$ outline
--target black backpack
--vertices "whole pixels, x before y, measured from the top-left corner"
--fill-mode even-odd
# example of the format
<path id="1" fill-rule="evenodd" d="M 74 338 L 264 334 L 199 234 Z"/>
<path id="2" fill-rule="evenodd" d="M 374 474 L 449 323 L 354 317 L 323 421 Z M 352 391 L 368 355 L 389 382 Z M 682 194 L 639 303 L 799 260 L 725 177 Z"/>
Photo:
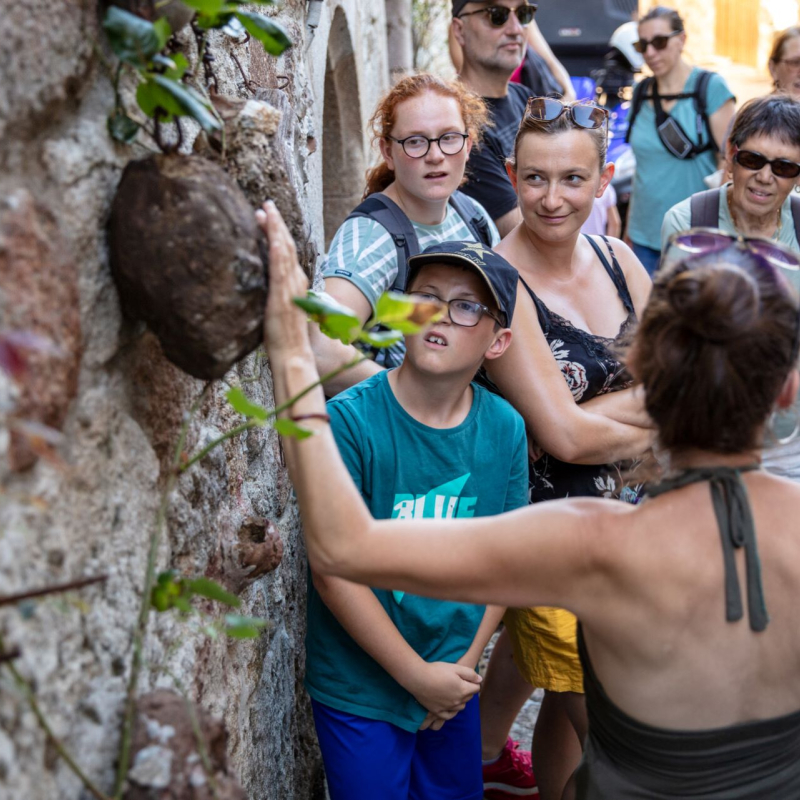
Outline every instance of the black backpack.
<path id="1" fill-rule="evenodd" d="M 717 228 L 719 224 L 719 211 L 722 198 L 722 191 L 719 187 L 697 193 L 691 196 L 690 205 L 691 214 L 690 227 L 704 227 Z M 792 194 L 790 202 L 796 237 L 800 243 L 800 196 Z"/>
<path id="2" fill-rule="evenodd" d="M 407 259 L 420 252 L 417 236 L 413 226 L 406 214 L 389 198 L 382 194 L 375 193 L 366 198 L 347 218 L 368 217 L 382 225 L 393 238 L 397 251 L 397 277 L 390 289 L 401 292 L 405 290 L 408 271 Z M 460 191 L 455 191 L 449 202 L 469 228 L 476 240 L 487 247 L 492 248 L 491 229 L 488 220 L 479 210 L 474 201 Z"/>
<path id="3" fill-rule="evenodd" d="M 692 97 L 695 106 L 697 123 L 696 130 L 699 144 L 695 144 L 684 158 L 689 159 L 709 150 L 718 151 L 718 147 L 711 132 L 707 108 L 707 91 L 710 80 L 714 73 L 701 69 L 693 92 L 670 95 L 661 95 L 660 100 L 678 100 Z M 634 123 L 645 100 L 653 97 L 653 91 L 656 87 L 655 77 L 648 77 L 637 84 L 634 88 L 628 127 L 624 142 L 629 143 Z M 708 135 L 708 141 L 704 142 L 702 137 L 705 131 Z"/>

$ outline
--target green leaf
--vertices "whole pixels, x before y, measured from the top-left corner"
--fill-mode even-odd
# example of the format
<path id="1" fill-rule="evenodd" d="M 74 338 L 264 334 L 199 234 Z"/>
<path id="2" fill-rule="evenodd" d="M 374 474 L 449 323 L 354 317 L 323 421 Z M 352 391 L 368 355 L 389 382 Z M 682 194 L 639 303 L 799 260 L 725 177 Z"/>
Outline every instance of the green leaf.
<path id="1" fill-rule="evenodd" d="M 190 116 L 208 133 L 221 129 L 219 121 L 213 115 L 205 98 L 194 89 L 164 75 L 149 73 L 144 83 L 140 84 L 137 90 L 137 102 L 144 113 L 150 117 L 154 117 L 157 108 L 161 108 L 166 114 L 161 121 L 169 121 L 176 116 Z"/>
<path id="2" fill-rule="evenodd" d="M 268 620 L 263 619 L 229 614 L 225 616 L 225 632 L 228 636 L 241 639 L 258 637 L 269 624 Z"/>
<path id="3" fill-rule="evenodd" d="M 240 599 L 234 595 L 226 591 L 224 588 L 214 581 L 204 577 L 197 578 L 185 581 L 185 585 L 192 594 L 198 595 L 224 604 L 230 607 L 237 608 L 241 605 Z"/>
<path id="4" fill-rule="evenodd" d="M 108 119 L 107 125 L 109 133 L 114 140 L 127 144 L 131 144 L 136 139 L 140 126 L 132 119 L 118 108 Z"/>
<path id="5" fill-rule="evenodd" d="M 305 298 L 294 298 L 294 303 L 307 312 L 312 320 L 319 324 L 321 332 L 330 338 L 335 338 L 346 344 L 352 343 L 358 336 L 362 329 L 362 325 L 356 314 L 350 309 L 342 305 L 326 294 L 318 294 L 310 290 Z"/>
<path id="6" fill-rule="evenodd" d="M 112 6 L 107 10 L 103 23 L 112 50 L 120 60 L 142 70 L 146 69 L 150 59 L 163 48 L 170 34 L 169 25 L 164 18 L 156 23 L 152 23 L 122 9 Z"/>
<path id="7" fill-rule="evenodd" d="M 282 418 L 276 420 L 273 424 L 274 429 L 281 435 L 302 440 L 314 435 L 314 432 L 302 427 L 292 420 L 287 418 Z"/>
<path id="8" fill-rule="evenodd" d="M 172 57 L 168 57 L 162 54 L 156 54 L 153 58 L 151 63 L 164 68 L 163 75 L 173 80 L 180 80 L 188 69 L 188 61 L 183 54 L 179 53 Z"/>
<path id="9" fill-rule="evenodd" d="M 423 328 L 440 318 L 444 310 L 442 304 L 394 292 L 386 292 L 380 296 L 376 304 L 375 316 L 366 324 L 368 328 L 376 324 L 380 324 L 386 327 L 403 333 L 407 335 L 419 333 Z"/>
<path id="10" fill-rule="evenodd" d="M 261 42 L 267 52 L 274 56 L 279 56 L 292 46 L 292 42 L 285 28 L 271 19 L 255 11 L 238 11 L 235 15 L 247 31 L 256 39 Z"/>
<path id="11" fill-rule="evenodd" d="M 187 597 L 180 596 L 172 599 L 172 606 L 176 608 L 180 611 L 186 614 L 189 614 L 193 612 L 193 609 Z"/>
<path id="12" fill-rule="evenodd" d="M 214 16 L 219 14 L 227 2 L 224 0 L 181 0 L 185 5 L 204 15 Z"/>
<path id="13" fill-rule="evenodd" d="M 364 331 L 358 336 L 358 340 L 376 348 L 387 348 L 403 339 L 403 334 L 396 330 L 389 330 L 387 331 L 375 331 L 377 332 Z"/>
<path id="14" fill-rule="evenodd" d="M 249 419 L 255 418 L 261 421 L 266 421 L 270 416 L 268 410 L 257 404 L 249 400 L 241 389 L 237 387 L 233 387 L 225 394 L 228 401 L 235 410 Z"/>

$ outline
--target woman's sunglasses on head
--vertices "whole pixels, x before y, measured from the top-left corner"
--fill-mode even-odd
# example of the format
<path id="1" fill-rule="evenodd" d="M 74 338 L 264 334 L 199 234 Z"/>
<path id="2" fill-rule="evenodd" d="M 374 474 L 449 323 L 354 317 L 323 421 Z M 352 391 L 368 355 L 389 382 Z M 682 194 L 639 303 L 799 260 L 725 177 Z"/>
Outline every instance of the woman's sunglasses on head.
<path id="1" fill-rule="evenodd" d="M 533 19 L 538 7 L 536 4 L 526 4 L 513 9 L 506 6 L 490 6 L 473 11 L 459 14 L 458 19 L 476 14 L 486 14 L 491 25 L 495 27 L 503 27 L 507 22 L 512 12 L 516 15 L 518 21 L 521 26 L 527 26 Z"/>
<path id="2" fill-rule="evenodd" d="M 533 97 L 528 100 L 525 114 L 536 120 L 547 122 L 554 121 L 565 113 L 573 124 L 579 127 L 590 130 L 601 128 L 608 119 L 608 110 L 587 102 L 565 103 L 558 99 L 547 97 Z"/>
<path id="3" fill-rule="evenodd" d="M 649 40 L 641 38 L 632 44 L 637 53 L 644 54 L 650 44 L 655 50 L 660 51 L 665 49 L 670 39 L 684 32 L 680 30 L 663 35 L 658 35 Z"/>
<path id="4" fill-rule="evenodd" d="M 744 150 L 737 149 L 732 159 L 738 164 L 746 169 L 753 171 L 760 171 L 765 165 L 769 164 L 771 171 L 776 177 L 783 178 L 797 178 L 800 174 L 800 164 L 785 158 L 769 159 L 762 154 L 754 151 Z"/>

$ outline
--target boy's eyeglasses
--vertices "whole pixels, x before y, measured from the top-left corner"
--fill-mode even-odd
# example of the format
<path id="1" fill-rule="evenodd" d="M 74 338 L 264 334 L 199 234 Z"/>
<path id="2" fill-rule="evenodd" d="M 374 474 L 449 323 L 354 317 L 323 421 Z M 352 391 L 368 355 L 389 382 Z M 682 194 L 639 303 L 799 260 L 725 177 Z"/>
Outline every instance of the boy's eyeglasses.
<path id="1" fill-rule="evenodd" d="M 503 327 L 503 324 L 491 309 L 480 303 L 458 298 L 446 301 L 433 294 L 413 291 L 408 294 L 424 300 L 439 303 L 446 307 L 450 321 L 454 324 L 463 327 L 475 327 L 484 315 L 488 316 Z"/>
<path id="2" fill-rule="evenodd" d="M 418 134 L 401 139 L 390 136 L 385 138 L 401 145 L 406 155 L 412 158 L 422 158 L 429 152 L 431 144 L 437 143 L 443 155 L 455 155 L 461 152 L 469 135 L 456 132 L 448 132 L 436 138 L 429 138 Z"/>
<path id="3" fill-rule="evenodd" d="M 690 257 L 699 257 L 721 252 L 733 245 L 748 251 L 757 257 L 756 261 L 771 277 L 775 281 L 779 281 L 791 291 L 788 281 L 780 272 L 781 269 L 793 271 L 800 270 L 800 256 L 789 248 L 775 241 L 760 237 L 747 237 L 725 233 L 719 229 L 696 227 L 684 232 L 677 232 L 670 239 L 665 252 L 665 259 L 674 249 Z M 800 348 L 800 308 L 798 314 L 798 325 L 792 345 L 791 356 L 792 363 L 796 362 Z"/>
<path id="4" fill-rule="evenodd" d="M 533 97 L 528 100 L 525 114 L 536 120 L 549 122 L 557 119 L 565 113 L 575 126 L 591 130 L 601 128 L 608 119 L 610 113 L 605 109 L 591 103 L 583 102 L 568 104 L 554 98 L 546 97 Z"/>
<path id="5" fill-rule="evenodd" d="M 661 51 L 665 49 L 670 39 L 684 32 L 685 31 L 679 30 L 665 35 L 658 35 L 649 40 L 641 38 L 633 44 L 634 50 L 643 55 L 651 44 L 656 51 Z"/>
<path id="6" fill-rule="evenodd" d="M 765 165 L 769 164 L 772 172 L 776 177 L 785 178 L 796 178 L 800 173 L 800 164 L 785 158 L 769 159 L 762 154 L 754 151 L 744 150 L 739 150 L 737 147 L 734 156 L 734 161 L 746 169 L 753 171 L 760 171 Z"/>
<path id="7" fill-rule="evenodd" d="M 483 13 L 487 14 L 490 24 L 494 27 L 503 27 L 507 22 L 511 13 L 515 14 L 521 26 L 527 26 L 533 19 L 538 8 L 537 4 L 527 4 L 514 9 L 504 6 L 491 6 L 458 15 L 458 19 L 475 14 Z"/>

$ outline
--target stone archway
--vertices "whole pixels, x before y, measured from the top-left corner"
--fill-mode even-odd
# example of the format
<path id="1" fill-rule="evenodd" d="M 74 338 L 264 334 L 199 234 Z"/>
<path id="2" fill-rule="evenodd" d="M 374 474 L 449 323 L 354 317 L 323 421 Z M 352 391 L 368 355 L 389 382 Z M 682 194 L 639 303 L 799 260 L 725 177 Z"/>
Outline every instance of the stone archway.
<path id="1" fill-rule="evenodd" d="M 356 60 L 346 16 L 342 8 L 337 8 L 332 21 L 328 43 L 324 89 L 324 114 L 322 152 L 323 168 L 323 211 L 325 242 L 326 249 L 340 224 L 360 200 L 363 190 L 366 164 L 363 146 L 364 141 Z"/>

